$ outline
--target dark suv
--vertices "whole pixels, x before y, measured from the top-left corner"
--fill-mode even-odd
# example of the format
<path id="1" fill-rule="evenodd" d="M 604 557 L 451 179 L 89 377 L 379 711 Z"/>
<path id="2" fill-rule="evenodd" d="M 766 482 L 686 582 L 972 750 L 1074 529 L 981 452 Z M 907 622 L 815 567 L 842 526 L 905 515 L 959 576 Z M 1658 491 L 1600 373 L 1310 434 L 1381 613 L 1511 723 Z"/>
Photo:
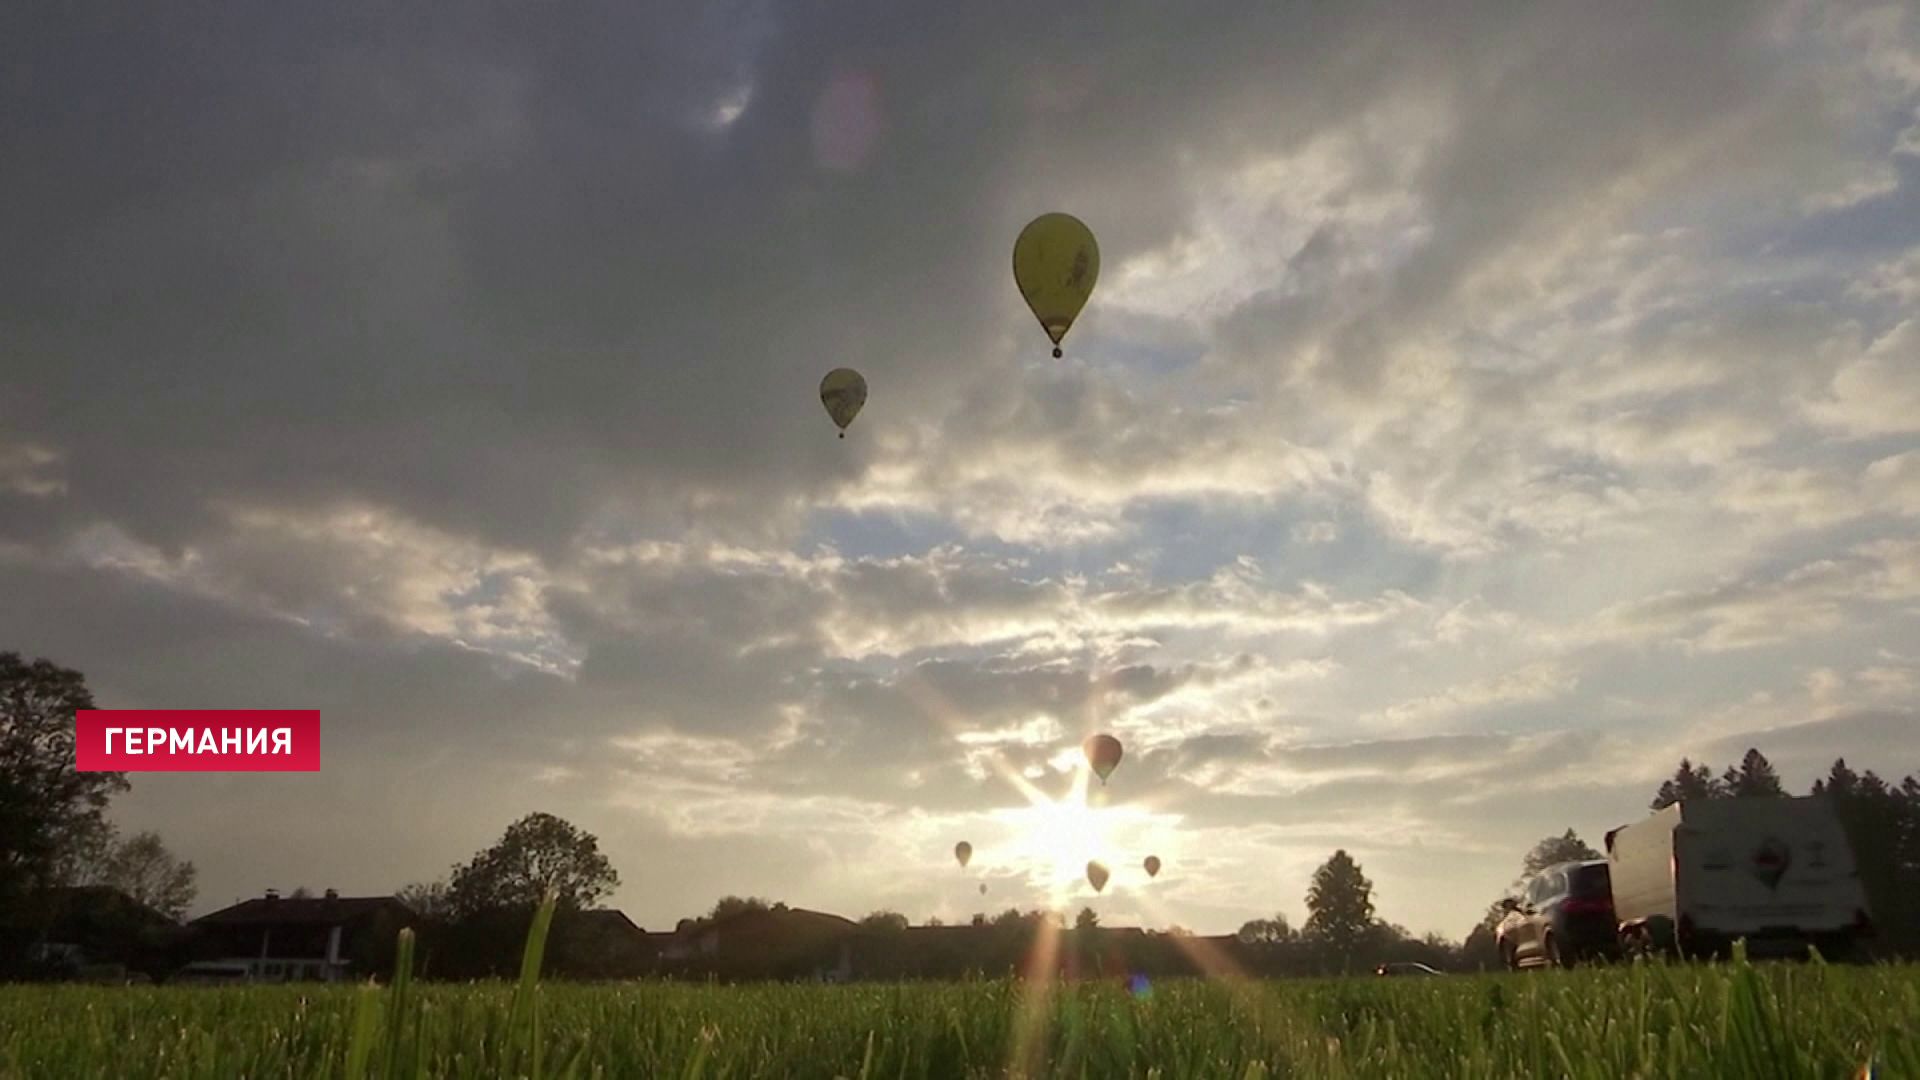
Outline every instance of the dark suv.
<path id="1" fill-rule="evenodd" d="M 1614 910 L 1608 863 L 1602 859 L 1558 864 L 1543 869 L 1525 881 L 1519 895 L 1501 901 L 1507 913 L 1494 931 L 1501 954 L 1509 970 L 1541 966 L 1571 967 L 1583 959 L 1618 956 L 1618 928 Z"/>

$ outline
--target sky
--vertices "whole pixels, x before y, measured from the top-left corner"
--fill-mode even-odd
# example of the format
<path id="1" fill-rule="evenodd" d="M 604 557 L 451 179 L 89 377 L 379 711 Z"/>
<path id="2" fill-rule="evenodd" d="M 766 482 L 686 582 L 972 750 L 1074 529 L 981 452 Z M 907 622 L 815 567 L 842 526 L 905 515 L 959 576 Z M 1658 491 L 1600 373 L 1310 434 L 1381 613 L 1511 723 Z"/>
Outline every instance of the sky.
<path id="1" fill-rule="evenodd" d="M 319 708 L 325 761 L 317 774 L 137 774 L 111 814 L 123 830 L 153 829 L 199 869 L 198 914 L 275 887 L 376 894 L 442 875 L 537 810 L 595 834 L 623 881 L 608 901 L 653 930 L 740 893 L 855 916 L 880 908 L 952 920 L 1017 905 L 1093 906 L 1105 922 L 1224 933 L 1278 910 L 1298 926 L 1312 869 L 1343 847 L 1370 876 L 1382 918 L 1460 938 L 1514 878 L 1531 843 L 1571 827 L 1588 839 L 1636 818 L 1683 754 L 1721 769 L 1757 745 L 1799 791 L 1838 757 L 1898 778 L 1920 760 L 1920 14 L 1900 3 L 1733 0 L 1650 5 L 1222 1 L 1196 11 L 1138 0 L 972 5 L 817 0 L 421 7 L 353 0 L 333 5 L 26 5 L 0 31 L 0 646 L 82 670 L 101 708 Z M 1099 237 L 1099 283 L 1057 360 L 1011 278 L 1013 238 L 1043 212 L 1076 214 Z M 844 365 L 868 378 L 869 403 L 842 441 L 817 400 L 822 374 Z M 1078 744 L 1096 730 L 1122 738 L 1127 757 L 1085 811 Z M 1090 851 L 1115 869 L 1102 895 L 1078 879 Z"/>

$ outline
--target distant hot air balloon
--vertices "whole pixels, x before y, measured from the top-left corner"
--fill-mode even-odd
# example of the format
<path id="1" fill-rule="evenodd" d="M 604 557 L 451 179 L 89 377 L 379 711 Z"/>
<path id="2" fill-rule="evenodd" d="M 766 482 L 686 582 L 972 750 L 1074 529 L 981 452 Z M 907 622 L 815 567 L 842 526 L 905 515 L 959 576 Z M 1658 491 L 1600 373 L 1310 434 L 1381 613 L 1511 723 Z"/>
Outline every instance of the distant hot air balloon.
<path id="1" fill-rule="evenodd" d="M 1087 879 L 1097 892 L 1102 892 L 1109 878 L 1109 870 L 1098 860 L 1087 863 L 1086 873 Z"/>
<path id="2" fill-rule="evenodd" d="M 860 412 L 867 399 L 867 384 L 862 375 L 850 368 L 836 368 L 823 378 L 820 389 L 820 398 L 834 423 L 841 429 L 840 437 L 845 438 L 845 430 Z"/>
<path id="3" fill-rule="evenodd" d="M 1144 867 L 1150 878 L 1156 877 L 1161 867 L 1161 860 L 1156 856 L 1149 855 L 1144 861 Z"/>
<path id="4" fill-rule="evenodd" d="M 981 895 L 985 895 L 988 891 L 988 885 L 983 882 L 978 886 L 978 890 Z"/>
<path id="5" fill-rule="evenodd" d="M 1083 744 L 1083 751 L 1091 767 L 1104 783 L 1118 765 L 1123 755 L 1121 742 L 1109 734 L 1098 734 L 1088 738 Z"/>
<path id="6" fill-rule="evenodd" d="M 1097 242 L 1087 226 L 1069 213 L 1046 213 L 1032 220 L 1017 237 L 1013 252 L 1013 269 L 1018 289 L 1053 344 L 1053 357 L 1061 357 L 1060 343 L 1087 302 L 1099 274 L 1099 251 Z"/>
<path id="7" fill-rule="evenodd" d="M 971 844 L 965 841 L 961 841 L 954 847 L 954 855 L 960 866 L 964 868 L 968 865 L 973 851 Z"/>

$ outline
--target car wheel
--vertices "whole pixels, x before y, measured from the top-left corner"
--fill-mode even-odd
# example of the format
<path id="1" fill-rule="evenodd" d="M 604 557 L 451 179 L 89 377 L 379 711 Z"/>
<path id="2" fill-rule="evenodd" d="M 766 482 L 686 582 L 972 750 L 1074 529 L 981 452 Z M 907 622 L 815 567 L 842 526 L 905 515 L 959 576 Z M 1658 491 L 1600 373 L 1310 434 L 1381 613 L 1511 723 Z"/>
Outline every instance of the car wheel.
<path id="1" fill-rule="evenodd" d="M 1518 972 L 1520 968 L 1515 948 L 1510 942 L 1502 946 L 1502 956 L 1504 964 L 1510 972 Z"/>

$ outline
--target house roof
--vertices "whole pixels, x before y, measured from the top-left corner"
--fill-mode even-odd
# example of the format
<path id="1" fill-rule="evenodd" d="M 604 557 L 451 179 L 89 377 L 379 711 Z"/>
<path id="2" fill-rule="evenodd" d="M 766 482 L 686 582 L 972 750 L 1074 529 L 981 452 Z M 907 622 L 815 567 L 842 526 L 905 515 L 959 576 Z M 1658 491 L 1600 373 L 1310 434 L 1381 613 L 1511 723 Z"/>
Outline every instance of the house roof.
<path id="1" fill-rule="evenodd" d="M 355 921 L 384 911 L 403 916 L 412 916 L 412 910 L 394 896 L 369 897 L 299 898 L 253 898 L 190 921 L 192 925 L 204 926 L 231 925 L 335 925 Z"/>
<path id="2" fill-rule="evenodd" d="M 647 933 L 620 910 L 616 909 L 590 909 L 575 913 L 575 917 L 600 930 L 627 933 L 650 938 L 654 936 Z"/>
<path id="3" fill-rule="evenodd" d="M 839 915 L 799 908 L 767 909 L 755 908 L 735 913 L 716 921 L 692 927 L 686 932 L 688 937 L 698 937 L 723 928 L 767 920 L 791 926 L 804 926 L 810 929 L 841 931 L 852 931 L 857 925 L 851 920 Z"/>
<path id="4" fill-rule="evenodd" d="M 81 886 L 61 886 L 38 890 L 0 914 L 0 924 L 9 925 L 22 924 L 42 918 L 78 918 L 97 917 L 109 912 L 127 913 L 140 921 L 157 925 L 178 926 L 176 920 L 136 899 L 121 889 L 106 885 L 85 885 Z"/>

